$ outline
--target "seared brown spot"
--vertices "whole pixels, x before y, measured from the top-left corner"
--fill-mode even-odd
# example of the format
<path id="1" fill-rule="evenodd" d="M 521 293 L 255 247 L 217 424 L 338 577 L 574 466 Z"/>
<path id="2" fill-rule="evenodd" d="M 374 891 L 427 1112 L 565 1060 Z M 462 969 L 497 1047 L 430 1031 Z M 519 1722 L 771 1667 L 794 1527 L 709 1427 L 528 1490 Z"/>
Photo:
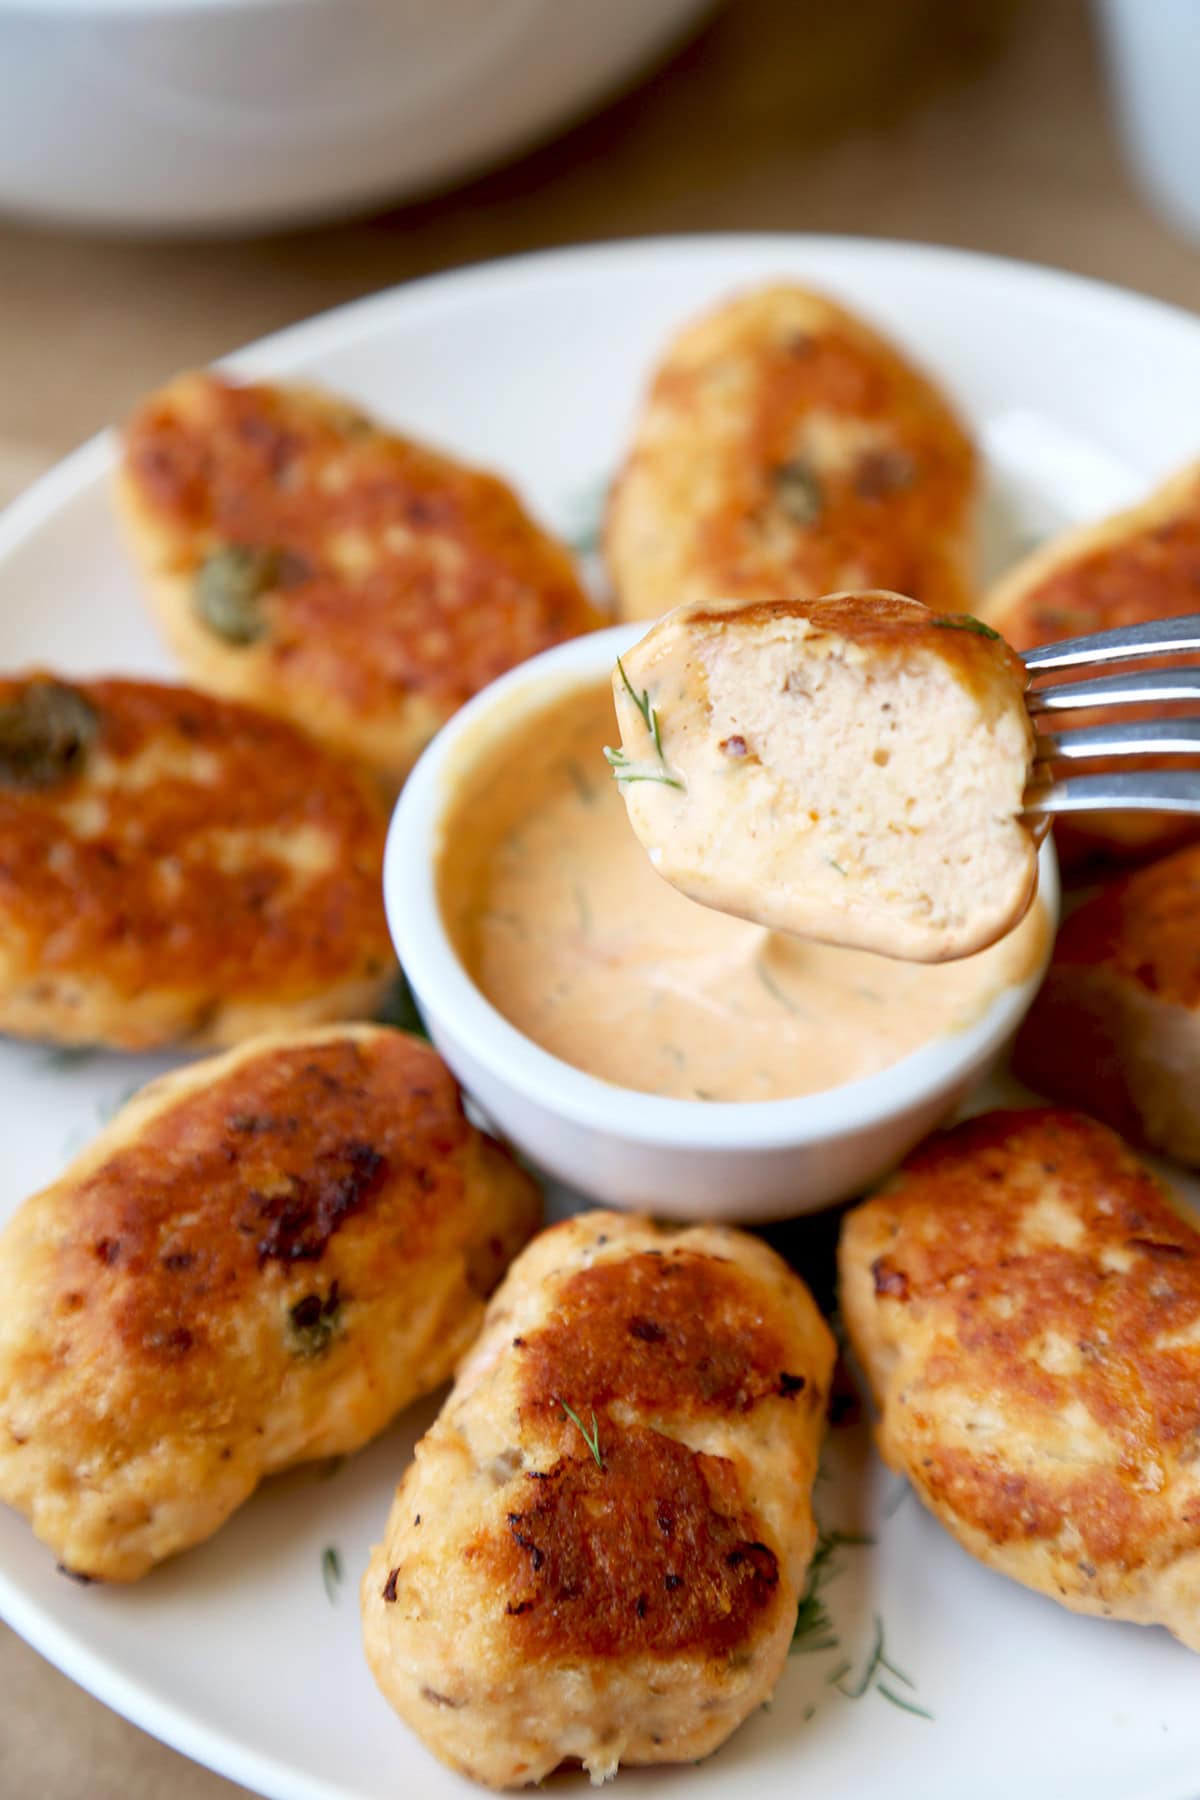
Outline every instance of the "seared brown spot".
<path id="1" fill-rule="evenodd" d="M 381 1591 L 381 1597 L 387 1603 L 395 1603 L 397 1599 L 397 1583 L 400 1570 L 398 1566 L 389 1570 L 385 1583 Z"/>
<path id="2" fill-rule="evenodd" d="M 388 1177 L 387 1159 L 367 1143 L 355 1139 L 319 1152 L 314 1158 L 311 1170 L 288 1174 L 284 1191 L 264 1194 L 251 1190 L 249 1198 L 262 1232 L 256 1245 L 260 1266 L 271 1258 L 288 1263 L 320 1259 L 331 1237 L 349 1217 L 360 1211 Z"/>
<path id="3" fill-rule="evenodd" d="M 761 1523 L 747 1510 L 732 1463 L 690 1451 L 678 1442 L 641 1427 L 619 1430 L 608 1418 L 601 1423 L 607 1449 L 603 1471 L 589 1457 L 560 1459 L 528 1493 L 520 1512 L 510 1515 L 506 1531 L 487 1533 L 468 1547 L 467 1556 L 482 1562 L 502 1593 L 521 1654 L 529 1656 L 672 1654 L 694 1649 L 718 1656 L 747 1641 L 763 1629 L 778 1604 L 779 1572 L 775 1555 L 762 1540 Z M 661 1508 L 669 1508 L 673 1523 L 669 1535 L 659 1525 Z"/>
<path id="4" fill-rule="evenodd" d="M 1019 649 L 1083 633 L 1200 611 L 1200 488 L 1191 496 L 1191 507 L 1171 519 L 1096 548 L 1065 564 L 1027 592 L 1006 623 L 1006 634 Z"/>
<path id="5" fill-rule="evenodd" d="M 88 791 L 88 769 L 63 787 L 31 792 L 0 785 L 0 912 L 7 936 L 43 977 L 101 976 L 120 995 L 136 996 L 158 983 L 215 994 L 299 996 L 360 973 L 366 957 L 391 958 L 378 884 L 387 814 L 361 782 L 298 732 L 250 709 L 174 687 L 113 680 L 80 684 L 101 722 L 95 748 L 119 773 L 142 755 L 161 751 L 174 765 L 155 781 L 105 785 L 100 829 L 83 832 L 64 809 Z M 330 848 L 328 865 L 298 875 L 275 846 L 299 829 L 324 836 Z M 0 680 L 0 707 L 13 701 L 28 684 L 10 676 Z M 225 861 L 212 848 L 223 832 L 236 834 L 238 856 Z M 172 884 L 166 899 L 159 873 Z"/>
<path id="6" fill-rule="evenodd" d="M 462 1706 L 464 1702 L 434 1690 L 427 1686 L 423 1686 L 420 1691 L 423 1699 L 436 1706 L 457 1709 Z"/>
<path id="7" fill-rule="evenodd" d="M 126 469 L 156 523 L 206 542 L 270 549 L 278 558 L 277 586 L 262 602 L 271 631 L 253 650 L 289 681 L 314 683 L 363 713 L 393 707 L 410 692 L 423 692 L 456 705 L 511 665 L 602 621 L 582 590 L 568 554 L 533 523 L 505 483 L 374 428 L 345 411 L 316 410 L 269 386 L 236 387 L 206 376 L 200 405 L 187 414 L 168 391 L 146 403 L 126 435 Z M 335 542 L 349 533 L 370 545 L 371 565 L 349 577 L 336 564 Z"/>
<path id="8" fill-rule="evenodd" d="M 560 1396 L 569 1396 L 572 1406 L 600 1409 L 615 1398 L 644 1411 L 746 1410 L 779 1391 L 779 1371 L 785 1360 L 784 1344 L 774 1328 L 763 1320 L 762 1287 L 732 1262 L 674 1248 L 669 1253 L 641 1252 L 576 1271 L 560 1287 L 549 1324 L 528 1336 L 520 1371 L 522 1402 L 527 1407 L 558 1411 Z"/>
<path id="9" fill-rule="evenodd" d="M 280 1295 L 282 1305 L 303 1307 L 311 1292 L 311 1275 L 300 1284 L 291 1272 L 330 1252 L 332 1241 L 359 1231 L 383 1209 L 391 1257 L 420 1258 L 445 1218 L 461 1207 L 463 1172 L 461 1155 L 469 1130 L 454 1081 L 431 1048 L 403 1034 L 387 1032 L 362 1043 L 346 1038 L 277 1052 L 241 1064 L 223 1080 L 186 1096 L 153 1120 L 73 1190 L 74 1242 L 60 1253 L 63 1288 L 76 1268 L 92 1296 L 96 1316 L 86 1329 L 169 1352 L 179 1330 L 208 1337 L 266 1280 Z M 235 1097 L 270 1126 L 252 1133 L 232 1132 L 228 1124 Z M 121 1245 L 119 1258 L 97 1252 L 101 1242 Z M 320 1307 L 336 1291 L 321 1285 Z"/>
<path id="10" fill-rule="evenodd" d="M 1111 1131 L 1090 1119 L 1048 1110 L 988 1114 L 931 1139 L 908 1159 L 900 1187 L 871 1203 L 867 1213 L 894 1227 L 912 1298 L 940 1346 L 922 1369 L 922 1391 L 932 1398 L 945 1388 L 991 1395 L 1032 1438 L 1055 1429 L 1066 1405 L 1080 1402 L 1109 1438 L 1109 1459 L 1078 1472 L 1016 1471 L 997 1458 L 927 1447 L 927 1485 L 936 1497 L 1001 1542 L 1020 1536 L 1051 1537 L 1070 1518 L 1093 1560 L 1127 1559 L 1155 1539 L 1166 1555 L 1164 1494 L 1174 1458 L 1186 1463 L 1200 1439 L 1200 1346 L 1187 1342 L 1200 1320 L 1200 1236 L 1175 1212 L 1155 1178 Z M 1045 1367 L 1038 1348 L 1048 1329 L 1077 1347 L 1081 1365 L 1064 1373 Z M 1077 1231 L 1056 1234 L 1059 1213 L 1077 1222 Z"/>
<path id="11" fill-rule="evenodd" d="M 699 606 L 688 615 L 691 623 L 725 630 L 766 625 L 789 619 L 809 621 L 811 642 L 820 637 L 844 638 L 871 648 L 878 657 L 892 656 L 898 666 L 919 651 L 929 652 L 953 669 L 958 680 L 977 694 L 990 690 L 999 674 L 1008 674 L 1018 693 L 1027 685 L 1024 665 L 1003 639 L 966 615 L 941 614 L 916 607 L 901 597 L 870 592 L 865 586 L 856 591 L 823 599 L 761 599 L 745 604 L 734 614 Z M 800 679 L 789 677 L 788 692 L 806 693 Z M 947 618 L 964 619 L 963 628 L 947 629 Z"/>
<path id="12" fill-rule="evenodd" d="M 872 1264 L 871 1270 L 876 1294 L 890 1296 L 906 1301 L 909 1296 L 909 1286 L 907 1274 L 884 1257 L 878 1257 Z"/>
<path id="13" fill-rule="evenodd" d="M 1019 1473 L 955 1447 L 933 1446 L 921 1472 L 922 1484 L 934 1499 L 983 1532 L 998 1546 L 1021 1541 L 1054 1541 L 1069 1522 L 1094 1562 L 1089 1565 L 1094 1577 L 1097 1563 L 1118 1563 L 1129 1569 L 1156 1559 L 1156 1540 L 1164 1551 L 1169 1541 L 1169 1514 L 1161 1500 L 1136 1494 L 1117 1470 L 1100 1467 L 1056 1482 L 1045 1475 Z"/>
<path id="14" fill-rule="evenodd" d="M 744 429 L 729 445 L 721 467 L 720 502 L 695 524 L 692 563 L 703 575 L 706 591 L 769 599 L 782 593 L 811 598 L 856 586 L 886 588 L 916 597 L 939 610 L 957 610 L 965 592 L 952 541 L 963 532 L 971 499 L 973 459 L 970 444 L 942 400 L 889 347 L 856 332 L 851 321 L 831 320 L 826 329 L 805 336 L 803 353 L 796 353 L 794 333 L 771 336 L 763 329 L 722 350 L 722 363 L 743 371 L 749 390 Z M 794 506 L 791 516 L 778 505 L 778 470 L 794 467 L 804 421 L 814 413 L 829 418 L 878 423 L 887 445 L 852 464 L 811 461 L 811 472 L 818 501 Z M 680 425 L 698 410 L 713 365 L 667 362 L 655 382 L 652 399 Z M 784 521 L 786 536 L 762 528 L 765 519 Z"/>
<path id="15" fill-rule="evenodd" d="M 1107 885 L 1065 920 L 1056 942 L 1050 979 L 1053 983 L 1061 971 L 1068 984 L 1075 972 L 1101 965 L 1115 982 L 1129 981 L 1167 1003 L 1194 1009 L 1200 1005 L 1200 945 L 1195 924 L 1200 911 L 1200 844 L 1180 850 L 1131 875 Z M 1096 1046 L 1095 1056 L 1086 1045 L 1085 1053 L 1059 1059 L 1064 1065 L 1054 1091 L 1078 1069 L 1078 1080 L 1093 1082 L 1113 1058 L 1112 1046 Z M 1040 1051 L 1029 1032 L 1022 1045 Z"/>

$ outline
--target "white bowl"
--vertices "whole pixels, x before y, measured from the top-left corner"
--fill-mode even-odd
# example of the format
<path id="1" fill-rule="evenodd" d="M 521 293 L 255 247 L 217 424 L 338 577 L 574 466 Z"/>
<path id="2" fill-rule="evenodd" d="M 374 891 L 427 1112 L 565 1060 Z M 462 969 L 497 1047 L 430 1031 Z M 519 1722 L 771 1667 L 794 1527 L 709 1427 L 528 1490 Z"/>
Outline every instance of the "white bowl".
<path id="1" fill-rule="evenodd" d="M 805 1213 L 862 1191 L 943 1120 L 995 1063 L 1034 997 L 1049 954 L 1025 982 L 1003 991 L 967 1029 L 940 1037 L 882 1071 L 810 1096 L 765 1102 L 715 1103 L 664 1098 L 616 1086 L 573 1067 L 531 1041 L 490 1004 L 463 967 L 445 929 L 437 896 L 436 868 L 447 804 L 514 721 L 587 677 L 602 677 L 647 628 L 643 623 L 621 625 L 566 643 L 525 663 L 485 689 L 440 732 L 410 777 L 394 812 L 385 856 L 384 896 L 392 937 L 434 1042 L 462 1084 L 500 1131 L 540 1166 L 598 1201 L 683 1218 L 763 1220 Z M 1042 899 L 1056 920 L 1059 900 L 1057 865 L 1048 840 L 1040 855 Z"/>
<path id="2" fill-rule="evenodd" d="M 697 18 L 709 0 L 604 0 L 604 4 L 574 5 L 557 0 L 191 0 L 0 0 L 0 210 L 62 224 L 145 232 L 245 231 L 320 218 L 445 184 L 546 135 L 629 78 Z"/>

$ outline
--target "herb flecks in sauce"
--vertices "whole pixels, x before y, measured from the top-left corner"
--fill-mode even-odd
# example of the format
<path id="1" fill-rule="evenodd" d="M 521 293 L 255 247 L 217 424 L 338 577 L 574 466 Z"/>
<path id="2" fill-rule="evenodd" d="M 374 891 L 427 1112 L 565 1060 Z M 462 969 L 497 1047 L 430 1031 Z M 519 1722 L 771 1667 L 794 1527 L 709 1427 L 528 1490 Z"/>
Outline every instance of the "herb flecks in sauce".
<path id="1" fill-rule="evenodd" d="M 1028 973 L 1045 940 L 1045 913 L 1036 907 L 1012 936 L 979 957 L 937 966 L 911 964 L 786 938 L 687 900 L 658 876 L 634 834 L 617 784 L 600 781 L 589 804 L 571 781 L 566 762 L 594 763 L 611 728 L 612 697 L 607 683 L 576 686 L 489 737 L 484 759 L 467 767 L 444 816 L 437 874 L 439 903 L 457 954 L 485 997 L 526 1036 L 553 1055 L 614 1085 L 613 1105 L 620 1108 L 619 1087 L 709 1104 L 778 1099 L 821 1091 L 888 1066 L 924 1043 L 977 1017 L 994 994 Z M 764 966 L 778 993 L 762 982 Z"/>

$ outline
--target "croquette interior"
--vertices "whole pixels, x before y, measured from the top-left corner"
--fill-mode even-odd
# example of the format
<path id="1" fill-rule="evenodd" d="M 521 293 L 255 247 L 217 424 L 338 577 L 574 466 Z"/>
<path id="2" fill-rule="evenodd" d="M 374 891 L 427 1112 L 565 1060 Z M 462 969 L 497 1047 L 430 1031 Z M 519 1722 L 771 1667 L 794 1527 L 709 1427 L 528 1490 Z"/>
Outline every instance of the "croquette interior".
<path id="1" fill-rule="evenodd" d="M 919 642 L 887 655 L 837 632 L 810 632 L 804 619 L 787 618 L 700 634 L 696 649 L 707 689 L 707 719 L 691 729 L 664 682 L 659 707 L 663 751 L 687 792 L 648 783 L 626 792 L 648 827 L 640 830 L 661 873 L 696 899 L 780 929 L 919 960 L 952 958 L 984 948 L 1020 920 L 1035 890 L 1037 857 L 1020 815 L 1032 738 L 1020 689 L 1007 675 L 980 680 L 970 665 Z"/>

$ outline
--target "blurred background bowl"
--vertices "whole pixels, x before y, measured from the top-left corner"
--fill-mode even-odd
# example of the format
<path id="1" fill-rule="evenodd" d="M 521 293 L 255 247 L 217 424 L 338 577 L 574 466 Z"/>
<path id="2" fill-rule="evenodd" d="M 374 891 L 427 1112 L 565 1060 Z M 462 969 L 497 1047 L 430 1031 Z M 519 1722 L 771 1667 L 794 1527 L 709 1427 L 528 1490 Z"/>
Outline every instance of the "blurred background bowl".
<path id="1" fill-rule="evenodd" d="M 457 180 L 554 132 L 619 87 L 676 42 L 706 10 L 711 0 L 377 0 L 0 0 L 0 211 L 44 222 L 134 233 L 239 233 L 310 221 L 390 201 Z"/>

